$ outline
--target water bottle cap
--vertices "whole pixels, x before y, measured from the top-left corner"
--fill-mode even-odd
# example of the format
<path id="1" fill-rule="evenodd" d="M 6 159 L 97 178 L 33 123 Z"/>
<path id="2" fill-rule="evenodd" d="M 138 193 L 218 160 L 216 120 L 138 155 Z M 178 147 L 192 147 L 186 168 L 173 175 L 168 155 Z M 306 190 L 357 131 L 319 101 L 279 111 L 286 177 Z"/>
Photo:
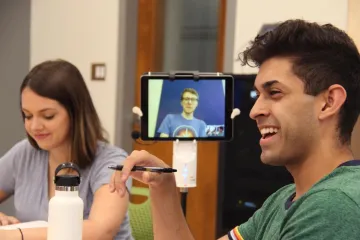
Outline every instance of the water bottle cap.
<path id="1" fill-rule="evenodd" d="M 77 165 L 73 163 L 70 162 L 61 164 L 56 168 L 55 173 L 54 182 L 56 186 L 64 186 L 66 187 L 79 186 L 81 181 L 81 176 L 80 171 Z M 74 175 L 57 175 L 62 169 L 66 169 L 64 168 L 70 168 L 74 170 L 78 173 L 78 176 Z"/>

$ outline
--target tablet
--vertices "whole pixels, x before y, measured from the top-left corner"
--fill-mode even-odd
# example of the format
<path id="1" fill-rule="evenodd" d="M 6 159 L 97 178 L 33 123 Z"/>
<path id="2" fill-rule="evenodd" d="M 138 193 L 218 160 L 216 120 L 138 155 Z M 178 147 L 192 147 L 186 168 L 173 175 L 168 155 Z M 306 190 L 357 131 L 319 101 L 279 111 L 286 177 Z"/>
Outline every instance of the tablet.
<path id="1" fill-rule="evenodd" d="M 230 118 L 233 108 L 233 78 L 231 75 L 213 74 L 209 73 L 205 74 L 200 73 L 196 76 L 189 74 L 172 75 L 157 73 L 143 75 L 141 78 L 141 109 L 143 113 L 141 120 L 141 140 L 171 141 L 177 140 L 218 141 L 227 141 L 232 139 L 233 132 L 232 119 Z"/>

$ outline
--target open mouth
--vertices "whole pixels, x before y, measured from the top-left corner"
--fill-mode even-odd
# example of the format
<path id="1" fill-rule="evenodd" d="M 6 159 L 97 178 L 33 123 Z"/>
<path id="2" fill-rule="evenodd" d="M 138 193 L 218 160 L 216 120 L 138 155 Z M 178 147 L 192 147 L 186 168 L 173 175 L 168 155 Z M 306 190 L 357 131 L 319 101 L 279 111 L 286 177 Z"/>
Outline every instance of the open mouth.
<path id="1" fill-rule="evenodd" d="M 266 139 L 271 137 L 275 135 L 276 133 L 277 135 L 278 129 L 276 128 L 263 128 L 262 130 L 261 128 L 261 132 L 260 130 L 263 139 Z"/>

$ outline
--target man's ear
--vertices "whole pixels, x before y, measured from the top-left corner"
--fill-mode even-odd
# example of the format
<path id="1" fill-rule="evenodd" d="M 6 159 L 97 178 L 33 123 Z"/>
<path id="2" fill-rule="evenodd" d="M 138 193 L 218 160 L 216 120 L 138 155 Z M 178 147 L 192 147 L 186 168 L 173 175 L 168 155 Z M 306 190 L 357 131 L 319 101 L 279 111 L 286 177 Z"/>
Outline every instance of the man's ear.
<path id="1" fill-rule="evenodd" d="M 319 120 L 323 120 L 334 115 L 340 111 L 340 109 L 343 105 L 347 97 L 347 95 L 346 91 L 342 86 L 338 84 L 334 84 L 329 87 L 323 94 L 322 99 L 322 105 L 323 105 L 319 115 Z"/>

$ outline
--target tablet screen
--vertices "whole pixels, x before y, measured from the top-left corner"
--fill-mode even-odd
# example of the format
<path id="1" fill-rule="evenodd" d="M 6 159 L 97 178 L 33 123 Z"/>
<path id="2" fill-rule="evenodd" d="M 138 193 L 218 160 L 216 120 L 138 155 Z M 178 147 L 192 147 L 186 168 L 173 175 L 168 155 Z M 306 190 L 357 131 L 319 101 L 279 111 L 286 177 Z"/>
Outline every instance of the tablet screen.
<path id="1" fill-rule="evenodd" d="M 146 107 L 142 121 L 142 139 L 171 140 L 177 139 L 182 140 L 188 140 L 192 139 L 201 140 L 226 140 L 232 137 L 232 130 L 230 116 L 232 109 L 232 87 L 233 83 L 231 78 L 225 78 L 221 77 L 213 78 L 203 78 L 197 81 L 192 79 L 180 78 L 175 80 L 171 80 L 164 78 L 157 78 L 151 77 L 141 83 L 147 86 L 141 89 L 147 92 L 140 95 L 147 101 L 142 101 L 142 108 Z"/>

